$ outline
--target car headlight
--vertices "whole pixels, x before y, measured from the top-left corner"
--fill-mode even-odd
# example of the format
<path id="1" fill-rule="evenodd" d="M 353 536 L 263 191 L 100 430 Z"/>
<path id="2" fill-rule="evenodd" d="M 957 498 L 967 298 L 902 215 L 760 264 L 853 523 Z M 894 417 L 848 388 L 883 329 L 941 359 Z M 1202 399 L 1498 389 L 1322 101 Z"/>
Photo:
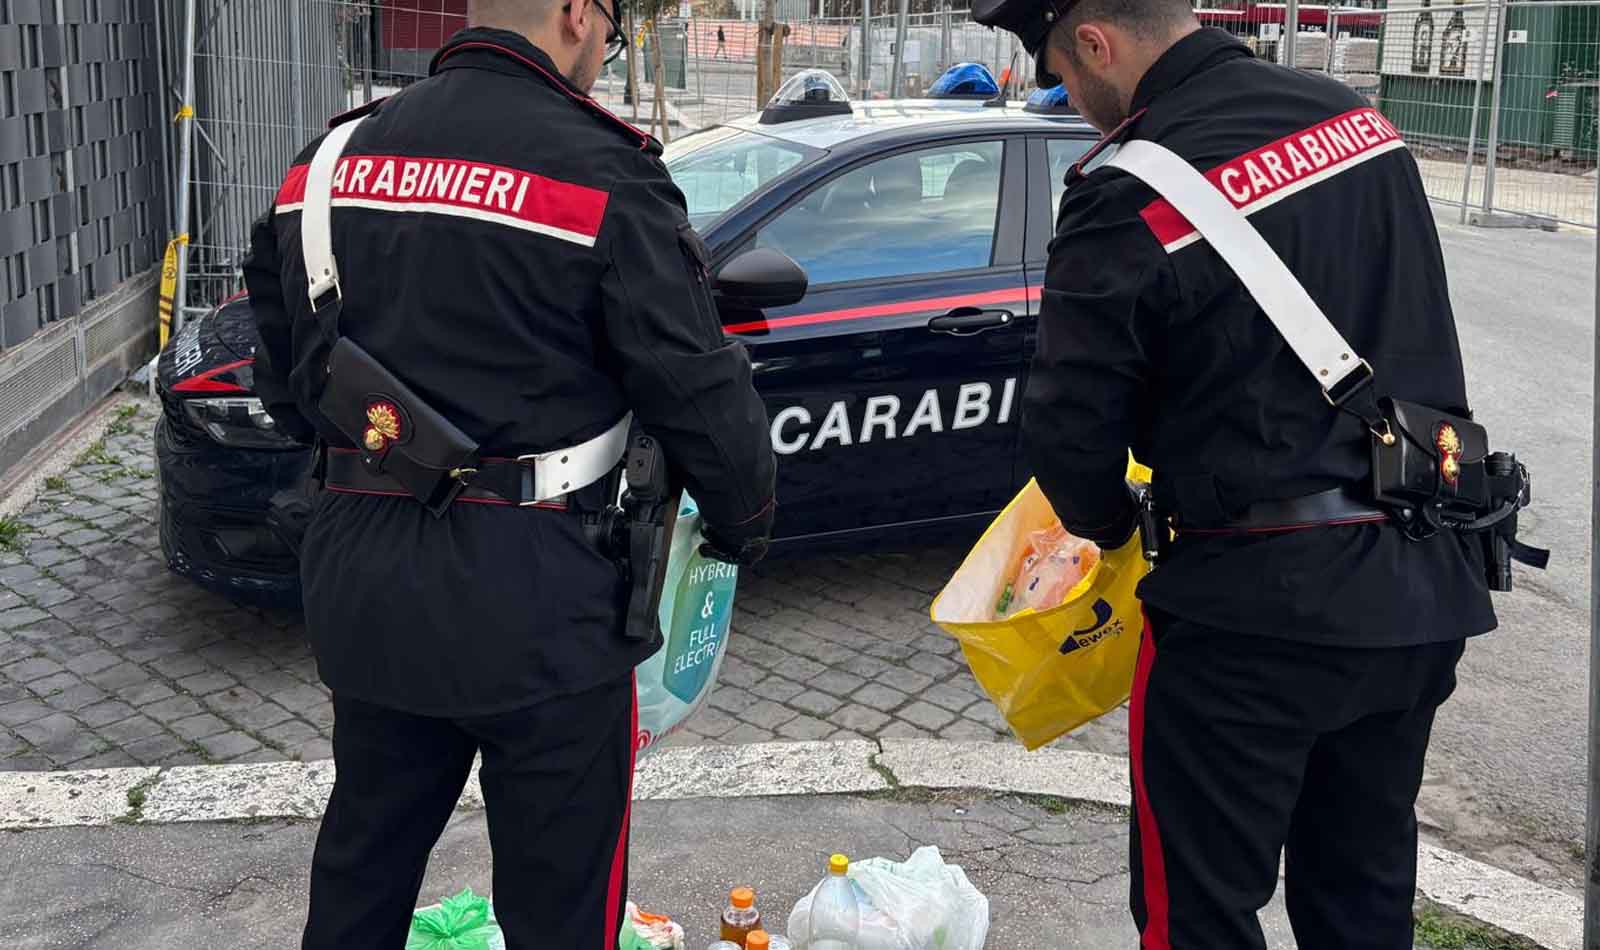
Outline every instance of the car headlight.
<path id="1" fill-rule="evenodd" d="M 232 447 L 273 449 L 295 446 L 295 441 L 280 430 L 259 399 L 251 397 L 187 399 L 181 403 L 188 421 L 220 444 Z"/>

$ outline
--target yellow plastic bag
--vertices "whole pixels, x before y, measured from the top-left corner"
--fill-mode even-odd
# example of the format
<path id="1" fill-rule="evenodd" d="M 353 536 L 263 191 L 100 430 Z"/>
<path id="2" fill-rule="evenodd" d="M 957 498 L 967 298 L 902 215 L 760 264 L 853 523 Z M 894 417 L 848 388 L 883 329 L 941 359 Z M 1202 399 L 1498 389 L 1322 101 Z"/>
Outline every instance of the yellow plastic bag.
<path id="1" fill-rule="evenodd" d="M 995 619 L 997 603 L 1021 562 L 1030 532 L 1047 527 L 1058 520 L 1036 482 L 1031 481 L 990 526 L 933 603 L 930 618 L 959 641 L 972 672 L 1027 749 L 1036 749 L 1121 705 L 1130 694 L 1143 623 L 1135 588 L 1148 570 L 1138 534 L 1117 550 L 1108 551 L 1059 606 L 1042 611 L 1025 610 L 1006 619 Z M 1129 478 L 1148 482 L 1149 470 L 1130 461 Z"/>

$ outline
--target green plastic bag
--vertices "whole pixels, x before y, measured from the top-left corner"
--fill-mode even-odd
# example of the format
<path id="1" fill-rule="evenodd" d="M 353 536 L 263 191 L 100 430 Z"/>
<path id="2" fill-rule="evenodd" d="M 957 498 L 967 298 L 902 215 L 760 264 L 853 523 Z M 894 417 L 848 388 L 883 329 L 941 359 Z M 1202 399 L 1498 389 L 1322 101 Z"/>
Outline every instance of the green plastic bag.
<path id="1" fill-rule="evenodd" d="M 453 897 L 445 898 L 439 905 L 418 909 L 414 914 L 404 950 L 505 950 L 500 929 L 494 920 L 489 900 L 474 894 L 469 887 Z"/>
<path id="2" fill-rule="evenodd" d="M 628 901 L 625 907 L 624 921 L 616 950 L 685 950 L 685 935 L 682 927 L 664 915 L 647 913 L 640 910 L 634 902 Z"/>

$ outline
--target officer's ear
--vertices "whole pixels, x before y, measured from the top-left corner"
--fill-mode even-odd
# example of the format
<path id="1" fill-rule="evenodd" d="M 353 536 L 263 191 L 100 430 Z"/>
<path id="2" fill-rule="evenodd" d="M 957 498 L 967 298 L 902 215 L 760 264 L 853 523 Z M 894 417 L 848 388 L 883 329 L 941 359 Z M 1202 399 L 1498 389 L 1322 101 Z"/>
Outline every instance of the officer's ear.
<path id="1" fill-rule="evenodd" d="M 568 0 L 557 12 L 559 26 L 565 39 L 572 42 L 580 42 L 585 38 L 589 17 L 594 16 L 589 0 Z"/>
<path id="2" fill-rule="evenodd" d="M 1103 72 L 1111 67 L 1117 57 L 1113 51 L 1115 47 L 1113 35 L 1106 26 L 1095 22 L 1079 23 L 1074 29 L 1072 39 L 1077 52 L 1076 60 L 1090 66 L 1097 72 Z"/>

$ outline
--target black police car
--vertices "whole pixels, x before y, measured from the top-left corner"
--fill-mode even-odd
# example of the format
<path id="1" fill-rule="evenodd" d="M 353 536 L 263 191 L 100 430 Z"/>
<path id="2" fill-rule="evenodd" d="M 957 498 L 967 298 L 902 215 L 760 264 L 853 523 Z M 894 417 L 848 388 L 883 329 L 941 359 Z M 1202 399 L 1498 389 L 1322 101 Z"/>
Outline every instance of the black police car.
<path id="1" fill-rule="evenodd" d="M 1028 475 L 1018 445 L 1018 417 L 1048 245 L 1065 172 L 1097 139 L 1092 127 L 1060 108 L 986 104 L 982 98 L 847 103 L 833 78 L 820 72 L 795 77 L 767 111 L 683 137 L 667 148 L 664 160 L 686 197 L 691 220 L 711 249 L 725 328 L 748 344 L 779 459 L 777 552 L 825 544 L 851 546 L 927 530 L 972 529 L 1002 507 Z M 293 595 L 297 588 L 296 561 L 265 521 L 270 496 L 308 476 L 310 452 L 284 438 L 250 392 L 253 333 L 248 299 L 236 298 L 186 327 L 160 356 L 157 386 L 165 409 L 156 431 L 162 545 L 173 571 L 236 594 Z M 810 286 L 798 304 L 761 308 L 762 289 L 793 281 L 797 264 Z"/>

